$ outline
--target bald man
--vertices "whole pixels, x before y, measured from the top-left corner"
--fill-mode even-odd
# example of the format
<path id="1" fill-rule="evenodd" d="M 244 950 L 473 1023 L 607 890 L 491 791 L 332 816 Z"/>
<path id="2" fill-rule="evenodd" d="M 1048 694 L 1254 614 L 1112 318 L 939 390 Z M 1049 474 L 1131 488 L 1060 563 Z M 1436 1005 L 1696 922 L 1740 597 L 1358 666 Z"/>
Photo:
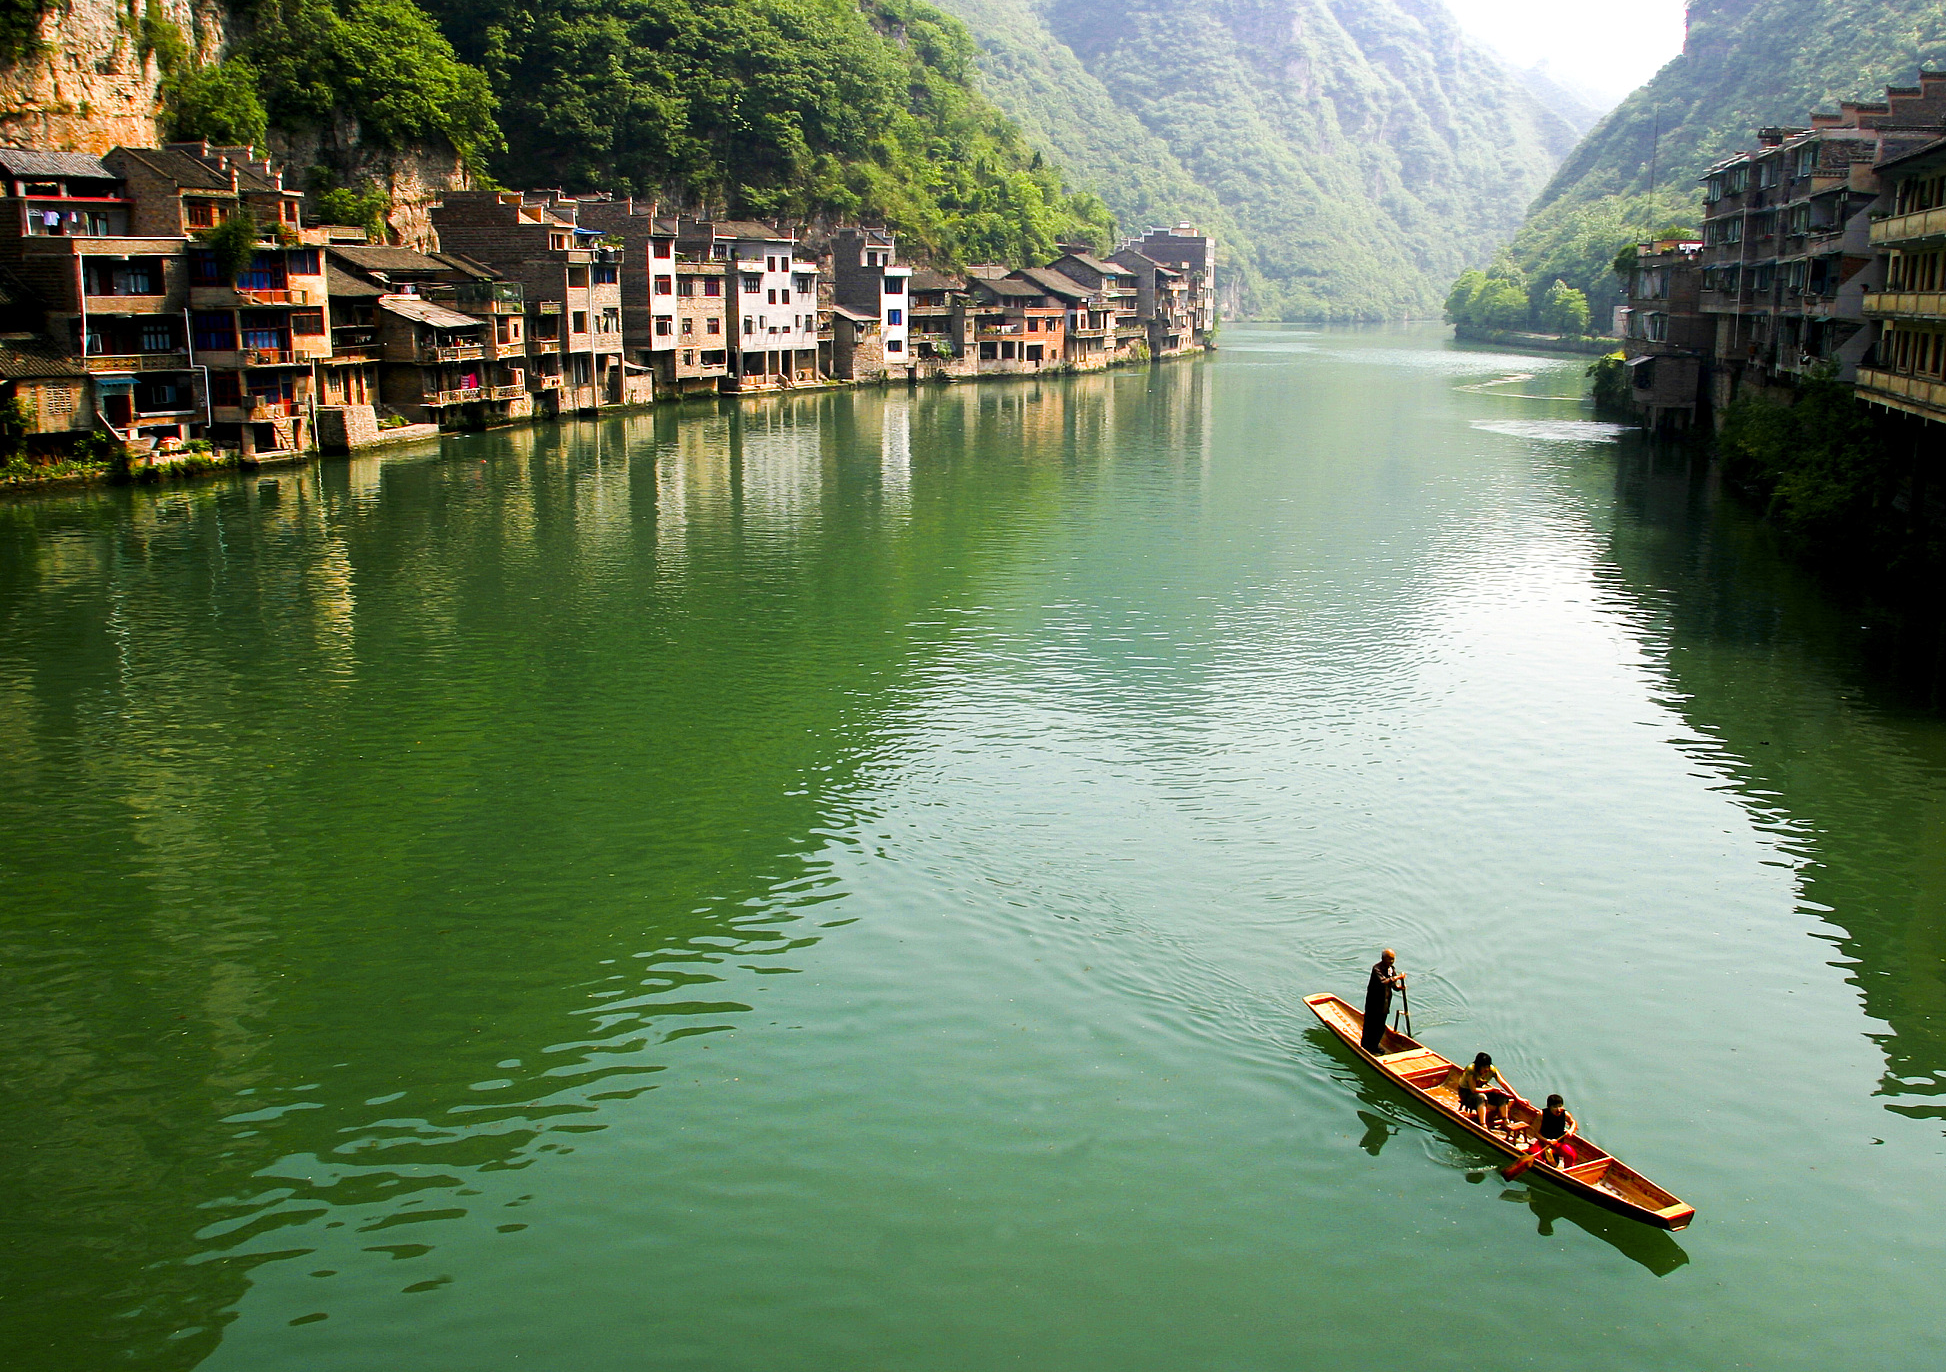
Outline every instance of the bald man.
<path id="1" fill-rule="evenodd" d="M 1381 1053 L 1382 1040 L 1391 1005 L 1393 990 L 1404 985 L 1405 977 L 1395 971 L 1395 955 L 1392 949 L 1384 949 L 1379 961 L 1372 967 L 1365 1002 L 1362 1047 L 1374 1055 Z"/>

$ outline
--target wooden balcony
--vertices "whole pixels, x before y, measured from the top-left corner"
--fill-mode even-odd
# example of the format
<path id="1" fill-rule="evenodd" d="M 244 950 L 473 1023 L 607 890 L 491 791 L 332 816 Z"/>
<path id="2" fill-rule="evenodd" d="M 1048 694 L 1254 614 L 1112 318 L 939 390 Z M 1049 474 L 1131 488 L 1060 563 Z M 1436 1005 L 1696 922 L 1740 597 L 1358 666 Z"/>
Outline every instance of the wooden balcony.
<path id="1" fill-rule="evenodd" d="M 421 403 L 428 407 L 444 407 L 474 402 L 482 398 L 483 392 L 481 387 L 471 387 L 424 393 Z"/>
<path id="2" fill-rule="evenodd" d="M 1946 206 L 1888 217 L 1874 222 L 1871 227 L 1871 243 L 1876 246 L 1907 242 L 1920 239 L 1946 237 Z"/>
<path id="3" fill-rule="evenodd" d="M 262 367 L 308 365 L 311 359 L 308 354 L 301 356 L 294 350 L 270 348 L 242 348 L 238 349 L 199 349 L 196 356 L 197 364 L 221 370 L 231 370 L 249 367 Z"/>
<path id="4" fill-rule="evenodd" d="M 541 375 L 531 378 L 531 388 L 536 392 L 557 391 L 561 389 L 563 378 L 558 375 Z"/>
<path id="5" fill-rule="evenodd" d="M 422 346 L 415 350 L 413 360 L 423 365 L 431 365 L 484 359 L 486 350 L 483 344 L 430 347 Z"/>
<path id="6" fill-rule="evenodd" d="M 1880 318 L 1946 319 L 1946 292 L 1889 292 L 1867 293 L 1863 299 L 1863 309 L 1868 316 Z"/>
<path id="7" fill-rule="evenodd" d="M 512 384 L 495 386 L 487 389 L 484 398 L 496 401 L 507 401 L 521 399 L 528 394 L 525 384 Z"/>

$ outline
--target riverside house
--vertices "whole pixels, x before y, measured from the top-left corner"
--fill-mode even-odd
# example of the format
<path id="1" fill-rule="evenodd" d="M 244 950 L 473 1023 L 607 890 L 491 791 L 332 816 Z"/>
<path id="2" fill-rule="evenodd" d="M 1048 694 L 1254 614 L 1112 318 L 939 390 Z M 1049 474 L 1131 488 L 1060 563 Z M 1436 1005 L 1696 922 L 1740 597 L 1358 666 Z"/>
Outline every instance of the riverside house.
<path id="1" fill-rule="evenodd" d="M 1885 213 L 1871 224 L 1871 244 L 1885 256 L 1883 287 L 1863 297 L 1864 312 L 1879 328 L 1871 361 L 1857 372 L 1859 398 L 1934 423 L 1946 423 L 1946 136 L 1878 164 Z"/>
<path id="2" fill-rule="evenodd" d="M 392 425 L 472 428 L 690 394 L 1085 369 L 1207 345 L 1213 323 L 1213 252 L 1188 225 L 1152 230 L 1107 259 L 1077 245 L 1047 267 L 969 267 L 963 275 L 901 261 L 898 236 L 883 227 L 841 227 L 812 242 L 789 226 L 668 214 L 649 201 L 544 191 L 450 190 L 428 215 L 437 240 L 422 250 L 369 242 L 365 229 L 305 223 L 303 195 L 253 149 L 187 143 L 87 154 L 0 148 L 0 393 L 23 402 L 32 435 L 107 432 L 143 456 L 201 440 L 259 462 L 383 441 Z M 199 237 L 246 213 L 258 229 L 257 250 L 235 275 Z"/>

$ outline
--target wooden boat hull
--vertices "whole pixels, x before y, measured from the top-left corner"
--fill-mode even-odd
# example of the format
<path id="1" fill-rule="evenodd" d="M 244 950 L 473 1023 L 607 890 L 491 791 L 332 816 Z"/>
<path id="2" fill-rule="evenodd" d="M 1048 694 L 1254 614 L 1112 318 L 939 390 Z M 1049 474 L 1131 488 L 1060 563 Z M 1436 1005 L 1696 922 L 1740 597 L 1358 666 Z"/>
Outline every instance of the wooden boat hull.
<path id="1" fill-rule="evenodd" d="M 1306 997 L 1306 1005 L 1358 1056 L 1416 1100 L 1508 1158 L 1525 1156 L 1525 1150 L 1458 1109 L 1456 1094 L 1445 1082 L 1457 1066 L 1408 1036 L 1385 1027 L 1378 1055 L 1367 1051 L 1362 1044 L 1364 1013 L 1337 996 L 1321 994 Z M 1694 1217 L 1695 1209 L 1612 1157 L 1583 1134 L 1573 1139 L 1578 1155 L 1575 1166 L 1564 1168 L 1536 1160 L 1527 1175 L 1542 1177 L 1569 1192 L 1617 1213 L 1671 1232 L 1685 1227 Z M 1509 1109 L 1509 1116 L 1533 1129 L 1537 1112 L 1516 1102 Z"/>

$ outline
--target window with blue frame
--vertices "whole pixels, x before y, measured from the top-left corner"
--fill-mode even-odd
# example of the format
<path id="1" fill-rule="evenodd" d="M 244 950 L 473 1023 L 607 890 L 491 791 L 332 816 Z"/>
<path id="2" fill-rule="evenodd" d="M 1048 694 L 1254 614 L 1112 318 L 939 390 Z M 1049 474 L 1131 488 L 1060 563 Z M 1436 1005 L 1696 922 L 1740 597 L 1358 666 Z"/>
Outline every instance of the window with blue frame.
<path id="1" fill-rule="evenodd" d="M 903 322 L 903 312 L 899 309 L 887 309 L 886 314 L 886 325 L 891 326 L 900 326 Z"/>
<path id="2" fill-rule="evenodd" d="M 614 264 L 596 264 L 592 271 L 592 280 L 594 284 L 618 284 L 618 266 Z"/>
<path id="3" fill-rule="evenodd" d="M 283 254 L 258 252 L 253 258 L 249 267 L 238 276 L 235 285 L 242 290 L 281 290 L 287 287 L 288 278 Z"/>
<path id="4" fill-rule="evenodd" d="M 316 249 L 292 250 L 288 255 L 288 274 L 294 276 L 318 276 L 321 272 L 319 254 Z"/>
<path id="5" fill-rule="evenodd" d="M 233 351 L 238 346 L 234 314 L 227 312 L 198 312 L 193 317 L 194 345 L 198 350 Z"/>
<path id="6" fill-rule="evenodd" d="M 290 347 L 287 316 L 280 312 L 268 311 L 246 311 L 242 319 L 242 340 L 244 348 L 255 349 L 286 350 Z"/>

